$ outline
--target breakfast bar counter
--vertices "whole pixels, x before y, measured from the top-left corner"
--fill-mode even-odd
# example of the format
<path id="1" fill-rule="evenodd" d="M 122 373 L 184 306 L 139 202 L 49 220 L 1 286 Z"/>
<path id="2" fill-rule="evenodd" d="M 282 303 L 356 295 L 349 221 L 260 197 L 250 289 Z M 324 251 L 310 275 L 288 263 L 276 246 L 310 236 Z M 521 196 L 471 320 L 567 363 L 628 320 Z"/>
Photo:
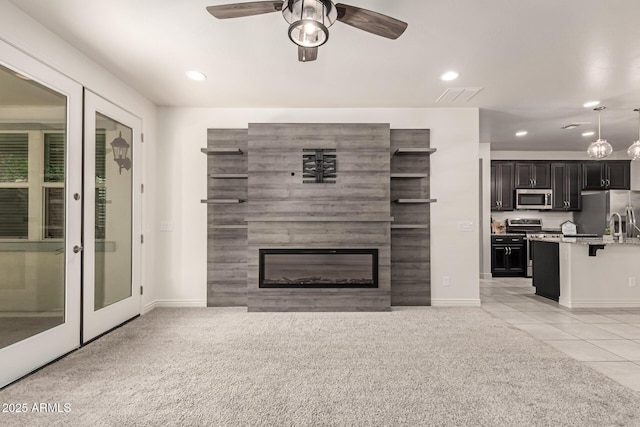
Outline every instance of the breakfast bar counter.
<path id="1" fill-rule="evenodd" d="M 533 284 L 536 288 L 536 294 L 558 301 L 561 306 L 572 308 L 618 307 L 640 307 L 640 287 L 636 285 L 640 274 L 640 238 L 631 238 L 611 241 L 600 238 L 544 238 L 530 237 L 532 250 L 533 268 Z"/>

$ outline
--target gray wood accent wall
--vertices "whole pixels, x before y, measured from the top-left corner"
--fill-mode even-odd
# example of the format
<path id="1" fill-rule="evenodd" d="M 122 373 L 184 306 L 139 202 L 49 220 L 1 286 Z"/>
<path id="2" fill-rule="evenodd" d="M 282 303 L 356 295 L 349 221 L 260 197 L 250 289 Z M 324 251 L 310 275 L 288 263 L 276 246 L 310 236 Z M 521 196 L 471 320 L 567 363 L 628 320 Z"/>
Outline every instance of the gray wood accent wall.
<path id="1" fill-rule="evenodd" d="M 248 134 L 247 129 L 208 129 L 207 151 L 212 152 L 216 149 L 229 148 L 240 148 L 244 154 L 208 154 L 207 171 L 208 175 L 207 198 L 209 202 L 207 210 L 208 218 L 207 278 L 207 306 L 247 306 L 247 228 L 244 219 L 247 213 L 247 203 L 224 203 L 229 200 L 247 200 L 247 179 L 223 178 L 212 178 L 215 176 L 247 173 L 247 162 Z"/>
<path id="2" fill-rule="evenodd" d="M 431 305 L 430 228 L 430 203 L 395 203 L 399 199 L 430 199 L 430 155 L 423 153 L 393 154 L 400 148 L 430 148 L 430 130 L 407 130 L 393 129 L 391 133 L 390 151 L 391 155 L 391 174 L 425 174 L 428 178 L 415 178 L 411 179 L 391 178 L 391 214 L 394 218 L 393 226 L 416 227 L 414 228 L 392 228 L 391 249 L 391 304 L 397 306 Z"/>
<path id="3" fill-rule="evenodd" d="M 376 124 L 249 124 L 248 174 L 248 214 L 249 220 L 248 247 L 248 311 L 384 311 L 390 309 L 391 280 L 390 225 L 390 185 L 389 126 Z M 375 289 L 269 289 L 258 287 L 258 251 L 262 249 L 306 248 L 377 248 L 379 252 L 379 287 Z M 337 150 L 337 176 L 335 184 L 303 184 L 302 169 L 303 148 L 333 148 Z"/>
<path id="4" fill-rule="evenodd" d="M 390 130 L 387 124 L 251 124 L 248 129 L 209 129 L 207 148 L 202 151 L 208 154 L 208 306 L 247 306 L 249 311 L 386 311 L 393 305 L 430 305 L 430 204 L 420 202 L 430 198 L 429 177 L 429 154 L 411 149 L 429 147 L 429 130 Z M 271 289 L 258 287 L 258 249 L 287 249 L 324 248 L 379 249 L 379 289 Z M 337 150 L 337 176 L 335 184 L 303 184 L 302 169 L 303 148 L 333 148 Z M 427 178 L 389 178 L 396 174 L 418 174 Z M 407 149 L 404 154 L 393 154 L 399 149 Z M 399 198 L 411 203 L 396 203 Z"/>

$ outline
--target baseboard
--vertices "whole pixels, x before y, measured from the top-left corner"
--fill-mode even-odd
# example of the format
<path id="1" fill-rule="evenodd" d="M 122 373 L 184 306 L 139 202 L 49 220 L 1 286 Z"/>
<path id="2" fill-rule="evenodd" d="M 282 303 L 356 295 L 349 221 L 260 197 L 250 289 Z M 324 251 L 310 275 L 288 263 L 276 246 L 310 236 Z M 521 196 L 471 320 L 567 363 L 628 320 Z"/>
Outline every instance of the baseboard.
<path id="1" fill-rule="evenodd" d="M 143 310 L 143 314 L 145 314 L 156 308 L 163 307 L 170 307 L 193 308 L 203 308 L 208 306 L 206 300 L 191 300 L 169 299 L 163 300 L 156 300 L 146 305 Z"/>
<path id="2" fill-rule="evenodd" d="M 481 299 L 436 299 L 432 298 L 431 303 L 431 307 L 481 307 Z"/>
<path id="3" fill-rule="evenodd" d="M 570 301 L 564 300 L 561 296 L 559 300 L 559 305 L 569 308 L 636 308 L 640 308 L 640 300 L 614 300 L 604 301 L 598 300 L 594 301 L 588 300 L 576 300 Z"/>
<path id="4" fill-rule="evenodd" d="M 491 279 L 493 277 L 491 273 L 480 273 L 480 279 Z"/>

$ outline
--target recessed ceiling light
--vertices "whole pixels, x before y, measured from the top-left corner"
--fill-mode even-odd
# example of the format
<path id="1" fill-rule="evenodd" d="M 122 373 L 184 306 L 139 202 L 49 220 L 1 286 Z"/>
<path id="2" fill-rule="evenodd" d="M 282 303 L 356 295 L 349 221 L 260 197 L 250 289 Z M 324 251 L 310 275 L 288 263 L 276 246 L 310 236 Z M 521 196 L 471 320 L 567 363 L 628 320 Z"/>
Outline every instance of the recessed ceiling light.
<path id="1" fill-rule="evenodd" d="M 582 136 L 587 137 L 589 137 L 595 135 L 595 132 L 593 131 L 588 131 L 590 132 L 586 132 L 582 134 Z"/>
<path id="2" fill-rule="evenodd" d="M 459 73 L 455 71 L 448 71 L 441 75 L 441 80 L 446 81 L 451 81 L 456 79 L 459 77 Z"/>
<path id="3" fill-rule="evenodd" d="M 206 80 L 207 76 L 203 73 L 195 70 L 191 70 L 186 72 L 187 77 L 188 77 L 193 80 L 197 81 L 201 81 Z"/>
<path id="4" fill-rule="evenodd" d="M 586 108 L 589 108 L 594 107 L 600 104 L 600 101 L 590 101 L 585 103 L 582 105 Z"/>
<path id="5" fill-rule="evenodd" d="M 519 137 L 525 136 L 529 133 L 526 131 L 518 131 L 515 135 Z"/>

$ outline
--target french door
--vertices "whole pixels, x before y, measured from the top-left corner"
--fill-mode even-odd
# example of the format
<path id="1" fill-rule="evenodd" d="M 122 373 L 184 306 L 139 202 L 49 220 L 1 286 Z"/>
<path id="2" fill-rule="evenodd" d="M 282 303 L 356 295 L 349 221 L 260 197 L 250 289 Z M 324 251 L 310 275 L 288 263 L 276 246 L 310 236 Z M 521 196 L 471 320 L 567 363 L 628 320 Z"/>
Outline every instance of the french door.
<path id="1" fill-rule="evenodd" d="M 82 189 L 82 86 L 1 40 L 0 41 L 0 388 L 80 346 L 80 329 Z"/>
<path id="2" fill-rule="evenodd" d="M 140 222 L 141 206 L 141 190 L 137 165 L 134 161 L 138 155 L 141 138 L 141 119 L 85 89 L 84 116 L 84 235 L 83 292 L 83 317 L 82 342 L 86 342 L 140 314 L 141 310 L 140 266 L 141 240 Z"/>

